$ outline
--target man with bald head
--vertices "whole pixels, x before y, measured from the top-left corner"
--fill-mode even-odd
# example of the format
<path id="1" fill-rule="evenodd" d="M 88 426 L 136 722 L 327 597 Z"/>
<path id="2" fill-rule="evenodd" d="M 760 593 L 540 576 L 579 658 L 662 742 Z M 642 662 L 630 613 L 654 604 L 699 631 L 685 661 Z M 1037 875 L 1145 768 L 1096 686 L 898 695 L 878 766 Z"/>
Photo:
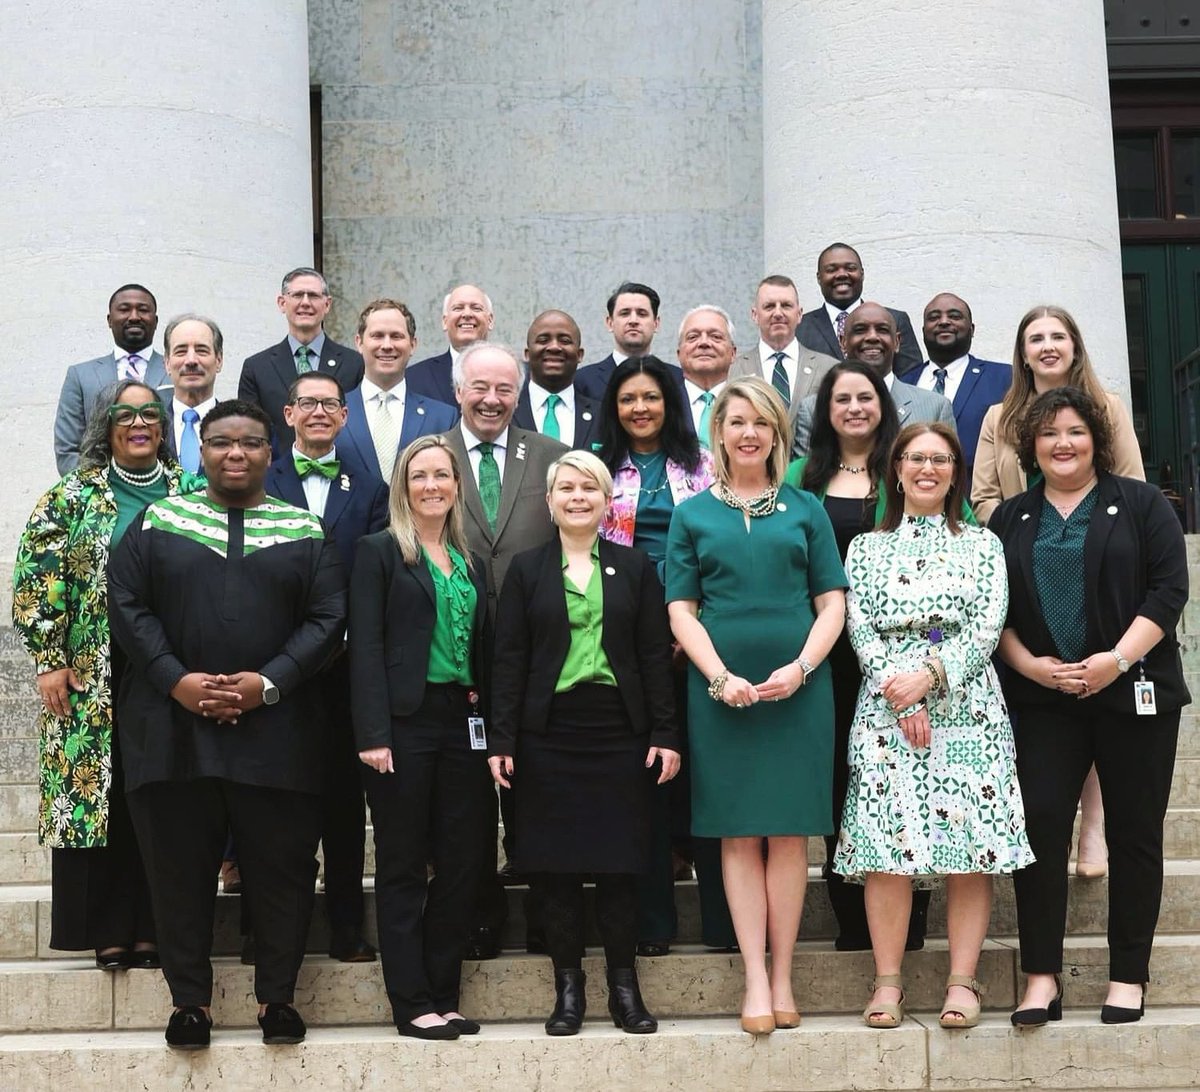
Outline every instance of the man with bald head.
<path id="1" fill-rule="evenodd" d="M 901 373 L 898 378 L 921 389 L 944 395 L 952 404 L 960 441 L 963 447 L 969 475 L 972 470 L 983 418 L 991 406 L 1002 401 L 1011 383 L 1012 369 L 1010 364 L 981 359 L 970 353 L 975 327 L 970 307 L 960 296 L 943 291 L 926 304 L 923 314 L 923 335 L 928 361 L 924 366 Z"/>
<path id="2" fill-rule="evenodd" d="M 577 450 L 591 451 L 593 442 L 598 439 L 599 402 L 577 390 L 573 382 L 584 353 L 579 327 L 571 315 L 559 310 L 547 310 L 538 315 L 528 328 L 524 356 L 529 373 L 518 400 L 513 420 L 517 426 L 535 431 Z"/>
<path id="3" fill-rule="evenodd" d="M 889 390 L 896 407 L 901 427 L 918 422 L 941 422 L 955 429 L 954 409 L 944 396 L 898 381 L 892 370 L 902 341 L 895 318 L 888 309 L 874 302 L 864 301 L 847 317 L 841 344 L 843 357 L 860 361 L 870 367 L 879 375 Z M 807 454 L 816 395 L 812 395 L 804 400 L 797 415 L 793 448 L 793 458 Z"/>
<path id="4" fill-rule="evenodd" d="M 438 355 L 424 359 L 412 365 L 407 375 L 410 389 L 452 406 L 456 400 L 453 370 L 463 350 L 474 342 L 487 340 L 494 325 L 494 313 L 491 300 L 483 290 L 474 285 L 464 284 L 454 288 L 444 297 L 441 321 L 449 342 L 448 348 Z"/>

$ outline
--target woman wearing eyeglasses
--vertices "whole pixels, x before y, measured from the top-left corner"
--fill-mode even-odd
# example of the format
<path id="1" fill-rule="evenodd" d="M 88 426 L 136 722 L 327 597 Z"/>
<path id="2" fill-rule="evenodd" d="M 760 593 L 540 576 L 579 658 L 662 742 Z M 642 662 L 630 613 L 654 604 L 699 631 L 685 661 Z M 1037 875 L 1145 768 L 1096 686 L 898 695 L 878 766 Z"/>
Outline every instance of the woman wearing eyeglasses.
<path id="1" fill-rule="evenodd" d="M 865 901 L 876 971 L 874 988 L 862 1017 L 870 1028 L 895 1028 L 902 1021 L 905 1001 L 901 971 L 914 883 L 946 876 L 950 969 L 940 1023 L 945 1028 L 969 1028 L 978 1022 L 980 1009 L 976 967 L 990 917 L 992 875 L 1012 872 L 1034 861 L 1025 833 L 1011 727 L 991 660 L 1006 615 L 1008 588 L 1003 548 L 992 533 L 963 523 L 963 453 L 952 430 L 941 424 L 913 424 L 899 432 L 886 469 L 886 511 L 877 531 L 860 535 L 851 542 L 846 561 L 848 627 L 864 675 L 848 751 L 850 773 L 834 870 L 865 885 Z"/>
<path id="2" fill-rule="evenodd" d="M 95 950 L 97 965 L 106 970 L 159 966 L 154 923 L 144 871 L 127 810 L 111 702 L 125 658 L 109 636 L 106 569 L 109 553 L 139 513 L 151 502 L 199 485 L 172 458 L 164 439 L 164 408 L 153 389 L 128 379 L 105 390 L 82 438 L 79 466 L 54 485 L 37 503 L 19 543 L 14 575 L 13 622 L 36 665 L 40 699 L 39 842 L 52 848 L 52 908 L 50 948 L 65 950 Z"/>

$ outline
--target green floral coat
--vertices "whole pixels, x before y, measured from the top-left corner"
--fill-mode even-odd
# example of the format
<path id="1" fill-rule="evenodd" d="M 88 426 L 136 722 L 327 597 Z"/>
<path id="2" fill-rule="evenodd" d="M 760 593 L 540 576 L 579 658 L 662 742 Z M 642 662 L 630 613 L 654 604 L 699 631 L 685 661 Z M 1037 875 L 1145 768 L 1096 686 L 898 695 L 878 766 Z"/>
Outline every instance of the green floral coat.
<path id="1" fill-rule="evenodd" d="M 71 666 L 85 689 L 71 697 L 71 717 L 58 718 L 43 708 L 39 715 L 40 771 L 39 842 L 54 848 L 92 848 L 106 845 L 113 723 L 106 571 L 110 541 L 117 519 L 117 503 L 108 482 L 108 467 L 73 470 L 39 499 L 19 543 L 14 575 L 13 622 L 40 673 Z M 166 470 L 169 494 L 200 487 L 203 483 L 172 462 Z"/>

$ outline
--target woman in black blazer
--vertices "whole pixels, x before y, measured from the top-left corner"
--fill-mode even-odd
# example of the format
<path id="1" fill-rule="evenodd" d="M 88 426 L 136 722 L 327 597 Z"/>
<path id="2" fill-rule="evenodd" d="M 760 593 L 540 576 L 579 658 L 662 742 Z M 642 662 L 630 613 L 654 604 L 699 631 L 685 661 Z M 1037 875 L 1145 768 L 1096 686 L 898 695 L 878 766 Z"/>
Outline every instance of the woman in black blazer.
<path id="1" fill-rule="evenodd" d="M 1033 403 L 1019 429 L 1019 455 L 1026 473 L 1040 472 L 1044 480 L 998 507 L 988 525 L 1005 543 L 1011 602 L 998 653 L 1011 669 L 1004 687 L 1013 713 L 1018 772 L 1025 804 L 1027 835 L 1038 862 L 1014 874 L 1023 971 L 1028 975 L 1025 996 L 1011 1019 L 1016 1026 L 1036 1026 L 1061 1018 L 1061 972 L 1067 896 L 1067 863 L 1076 800 L 1090 765 L 1095 762 L 1104 796 L 1110 865 L 1109 898 L 1110 982 L 1100 1019 L 1109 1024 L 1140 1019 L 1162 889 L 1163 822 L 1170 792 L 1181 707 L 1191 701 L 1183 677 L 1175 628 L 1188 595 L 1186 549 L 1178 519 L 1159 490 L 1141 481 L 1112 475 L 1112 437 L 1105 412 L 1089 394 L 1071 387 L 1046 392 Z"/>
<path id="2" fill-rule="evenodd" d="M 473 738 L 469 718 L 478 716 L 486 590 L 484 562 L 470 553 L 463 530 L 460 468 L 444 438 L 429 435 L 410 444 L 396 464 L 391 483 L 388 529 L 360 539 L 351 580 L 349 642 L 353 723 L 373 821 L 376 850 L 376 902 L 379 942 L 386 988 L 399 1033 L 422 1039 L 452 1039 L 479 1031 L 479 1024 L 458 1012 L 461 964 L 468 940 L 471 911 L 485 852 L 484 831 L 491 785 L 481 738 Z M 434 878 L 427 882 L 427 865 L 433 863 Z"/>
<path id="3" fill-rule="evenodd" d="M 649 865 L 652 785 L 670 780 L 679 769 L 668 629 L 661 588 L 654 565 L 642 551 L 604 541 L 596 534 L 612 492 L 611 475 L 595 455 L 572 451 L 549 467 L 546 496 L 559 533 L 546 545 L 517 555 L 508 571 L 497 612 L 489 760 L 496 782 L 514 788 L 514 867 L 526 874 L 544 915 L 546 942 L 555 970 L 556 1006 L 545 1027 L 550 1035 L 571 1035 L 579 1031 L 586 1005 L 583 957 L 583 876 L 590 873 L 596 879 L 596 911 L 608 966 L 609 1010 L 615 1025 L 631 1033 L 653 1033 L 658 1025 L 643 1005 L 634 968 L 637 933 L 637 878 Z"/>

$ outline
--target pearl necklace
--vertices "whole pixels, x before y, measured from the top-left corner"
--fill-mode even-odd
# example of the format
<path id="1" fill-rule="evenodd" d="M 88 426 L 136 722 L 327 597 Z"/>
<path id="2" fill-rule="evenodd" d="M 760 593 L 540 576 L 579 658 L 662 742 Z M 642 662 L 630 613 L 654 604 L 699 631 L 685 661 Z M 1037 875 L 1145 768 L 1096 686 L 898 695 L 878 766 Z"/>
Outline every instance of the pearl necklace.
<path id="1" fill-rule="evenodd" d="M 838 469 L 855 475 L 864 473 L 869 469 L 865 466 L 858 467 L 848 465 L 843 462 L 838 462 Z"/>
<path id="2" fill-rule="evenodd" d="M 725 483 L 719 483 L 718 488 L 718 497 L 728 506 L 740 510 L 750 517 L 758 517 L 772 514 L 775 510 L 778 487 L 773 485 L 768 487 L 754 497 L 743 499 L 736 494 Z"/>
<path id="3" fill-rule="evenodd" d="M 136 488 L 144 488 L 155 484 L 164 476 L 165 468 L 161 461 L 157 461 L 153 468 L 144 472 L 133 471 L 120 467 L 115 458 L 110 460 L 110 468 L 124 483 Z"/>

